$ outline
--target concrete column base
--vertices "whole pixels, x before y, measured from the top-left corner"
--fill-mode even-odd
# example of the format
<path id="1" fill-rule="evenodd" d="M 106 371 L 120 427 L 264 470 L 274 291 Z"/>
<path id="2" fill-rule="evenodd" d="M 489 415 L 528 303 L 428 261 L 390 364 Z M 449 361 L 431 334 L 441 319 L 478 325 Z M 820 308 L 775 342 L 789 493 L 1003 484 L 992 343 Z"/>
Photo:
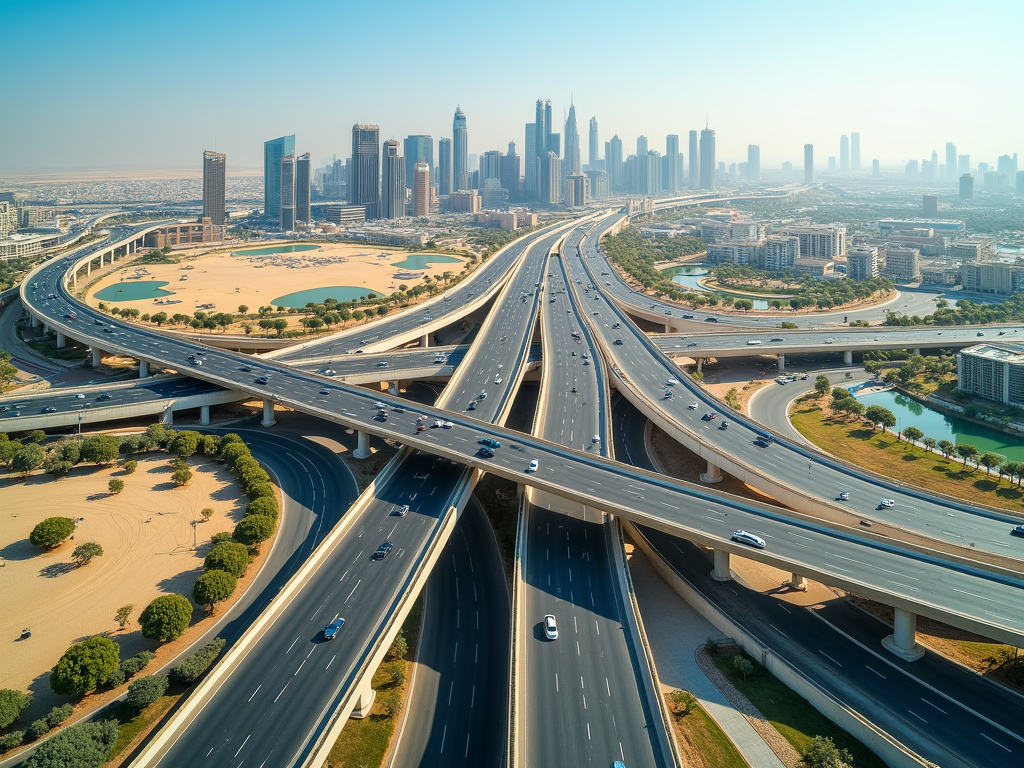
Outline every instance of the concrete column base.
<path id="1" fill-rule="evenodd" d="M 161 419 L 162 423 L 168 426 L 173 426 L 173 411 L 169 408 L 163 412 Z"/>
<path id="2" fill-rule="evenodd" d="M 419 346 L 425 348 L 429 347 L 429 334 L 425 334 L 420 337 Z"/>
<path id="3" fill-rule="evenodd" d="M 102 350 L 94 348 L 91 351 L 92 357 L 91 361 L 92 363 L 92 367 L 97 368 L 101 367 L 103 354 Z"/>
<path id="4" fill-rule="evenodd" d="M 58 331 L 56 333 L 56 348 L 66 348 L 66 336 L 62 332 Z"/>
<path id="5" fill-rule="evenodd" d="M 31 321 L 31 328 L 35 328 L 39 327 L 40 323 L 38 319 L 35 315 L 31 315 L 30 319 Z"/>
<path id="6" fill-rule="evenodd" d="M 210 423 L 210 405 L 204 405 L 200 407 L 200 424 L 207 427 Z"/>
<path id="7" fill-rule="evenodd" d="M 371 452 L 369 446 L 369 436 L 367 432 L 361 430 L 356 432 L 358 441 L 356 450 L 353 453 L 354 458 L 359 459 L 365 459 L 371 457 Z"/>
<path id="8" fill-rule="evenodd" d="M 388 382 L 388 393 L 394 396 L 398 396 L 399 393 L 398 382 Z"/>
<path id="9" fill-rule="evenodd" d="M 793 572 L 795 573 L 791 573 L 791 579 L 783 584 L 792 590 L 807 592 L 808 587 L 806 581 L 802 574 L 800 574 Z"/>
<path id="10" fill-rule="evenodd" d="M 261 426 L 268 427 L 273 426 L 276 422 L 274 415 L 274 401 L 269 399 L 263 399 L 263 418 L 261 422 Z"/>
<path id="11" fill-rule="evenodd" d="M 925 649 L 916 642 L 916 614 L 899 608 L 894 608 L 894 633 L 882 639 L 882 644 L 885 649 L 897 656 L 907 661 L 917 661 L 925 655 Z"/>
<path id="12" fill-rule="evenodd" d="M 731 581 L 730 558 L 730 552 L 716 549 L 714 552 L 714 567 L 710 574 L 713 579 L 720 582 Z"/>
<path id="13" fill-rule="evenodd" d="M 370 714 L 377 692 L 368 685 L 364 689 L 358 692 L 354 709 L 350 715 L 350 719 L 364 719 Z"/>
<path id="14" fill-rule="evenodd" d="M 785 371 L 786 358 L 784 354 L 779 354 L 777 357 L 777 368 L 779 372 Z"/>
<path id="15" fill-rule="evenodd" d="M 704 361 L 701 357 L 696 360 L 696 370 L 699 374 L 700 373 L 702 372 L 702 366 Z"/>
<path id="16" fill-rule="evenodd" d="M 848 350 L 843 353 L 844 355 L 843 361 L 845 365 L 849 366 L 853 364 L 853 354 L 851 350 Z"/>
<path id="17" fill-rule="evenodd" d="M 701 473 L 700 478 L 702 482 L 710 484 L 718 483 L 722 481 L 721 469 L 710 461 L 708 461 L 707 472 Z"/>
<path id="18" fill-rule="evenodd" d="M 914 350 L 913 348 L 913 353 L 915 356 L 919 356 L 921 355 L 921 351 L 920 348 L 915 348 Z"/>
<path id="19" fill-rule="evenodd" d="M 148 361 L 140 360 L 139 363 L 139 378 L 147 378 L 150 374 L 150 367 Z"/>
<path id="20" fill-rule="evenodd" d="M 86 263 L 86 272 L 87 276 L 91 276 L 91 272 L 92 262 L 91 260 Z"/>

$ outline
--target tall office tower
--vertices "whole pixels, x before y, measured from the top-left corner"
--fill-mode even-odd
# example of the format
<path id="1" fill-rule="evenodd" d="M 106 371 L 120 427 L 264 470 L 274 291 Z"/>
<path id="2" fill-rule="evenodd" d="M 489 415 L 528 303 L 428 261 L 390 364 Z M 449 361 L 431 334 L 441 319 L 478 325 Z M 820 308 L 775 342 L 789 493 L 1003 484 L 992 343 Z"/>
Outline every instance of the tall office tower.
<path id="1" fill-rule="evenodd" d="M 279 219 L 280 215 L 280 176 L 281 160 L 287 155 L 294 154 L 295 144 L 295 134 L 264 142 L 264 216 L 268 218 Z"/>
<path id="2" fill-rule="evenodd" d="M 625 180 L 623 170 L 623 148 L 621 139 L 615 133 L 606 148 L 606 157 L 605 159 L 607 171 L 609 175 L 611 188 L 613 193 L 623 191 L 625 184 Z"/>
<path id="3" fill-rule="evenodd" d="M 804 172 L 805 184 L 814 184 L 814 171 L 813 148 L 813 144 L 804 144 Z"/>
<path id="4" fill-rule="evenodd" d="M 689 189 L 696 189 L 699 187 L 700 175 L 700 163 L 698 149 L 698 132 L 692 129 L 689 133 Z"/>
<path id="5" fill-rule="evenodd" d="M 542 202 L 556 204 L 561 201 L 562 185 L 561 160 L 553 151 L 548 153 L 545 162 L 546 168 L 542 169 L 541 177 L 542 189 Z"/>
<path id="6" fill-rule="evenodd" d="M 910 179 L 917 179 L 919 176 L 918 160 L 909 160 L 905 168 L 905 178 Z"/>
<path id="7" fill-rule="evenodd" d="M 599 146 L 598 123 L 596 117 L 591 117 L 589 123 L 589 153 L 588 162 L 590 170 L 602 170 L 599 154 Z"/>
<path id="8" fill-rule="evenodd" d="M 226 214 L 226 154 L 204 151 L 203 158 L 203 218 L 211 218 L 213 225 L 224 225 Z"/>
<path id="9" fill-rule="evenodd" d="M 974 178 L 968 173 L 963 173 L 959 179 L 959 196 L 960 200 L 969 200 L 973 199 L 973 194 Z"/>
<path id="10" fill-rule="evenodd" d="M 400 154 L 400 143 L 395 140 L 389 140 L 384 142 L 382 154 L 381 175 L 381 191 L 378 217 L 384 219 L 397 219 L 405 216 L 405 168 L 403 159 Z"/>
<path id="11" fill-rule="evenodd" d="M 934 180 L 939 178 L 939 168 L 938 155 L 937 151 L 933 150 L 931 154 L 931 173 L 929 177 Z"/>
<path id="12" fill-rule="evenodd" d="M 508 190 L 510 200 L 515 201 L 519 200 L 521 196 L 520 165 L 520 157 L 516 155 L 514 142 L 509 142 L 507 154 L 501 157 L 500 172 L 500 178 L 501 186 Z"/>
<path id="13" fill-rule="evenodd" d="M 366 219 L 376 218 L 378 214 L 380 153 L 379 140 L 379 126 L 356 124 L 352 129 L 351 177 L 349 183 L 349 203 L 366 206 Z"/>
<path id="14" fill-rule="evenodd" d="M 279 180 L 280 187 L 279 216 L 279 225 L 281 230 L 286 232 L 295 230 L 296 212 L 295 200 L 296 196 L 295 175 L 295 154 L 288 154 L 281 161 Z"/>
<path id="15" fill-rule="evenodd" d="M 466 118 L 460 107 L 454 113 L 453 126 L 452 162 L 453 182 L 453 190 L 458 191 L 469 189 L 468 146 L 468 140 Z"/>
<path id="16" fill-rule="evenodd" d="M 843 173 L 848 173 L 850 170 L 850 148 L 848 135 L 843 134 L 840 139 L 840 157 L 839 170 Z"/>
<path id="17" fill-rule="evenodd" d="M 546 117 L 544 101 L 538 98 L 535 107 L 535 118 L 533 136 L 534 157 L 527 162 L 532 162 L 534 167 L 532 192 L 535 199 L 542 200 L 542 181 L 541 176 L 546 161 L 549 126 L 545 121 Z M 527 143 L 529 146 L 530 138 L 528 131 Z"/>
<path id="18" fill-rule="evenodd" d="M 997 160 L 997 172 L 1005 173 L 1008 179 L 1015 178 L 1018 166 L 1017 157 L 1016 153 L 1011 157 L 1008 155 L 999 156 Z"/>
<path id="19" fill-rule="evenodd" d="M 851 132 L 851 171 L 855 173 L 861 171 L 860 135 L 860 132 Z"/>
<path id="20" fill-rule="evenodd" d="M 578 131 L 574 104 L 571 103 L 565 125 L 565 161 L 563 165 L 563 172 L 565 176 L 582 174 L 580 138 Z"/>
<path id="21" fill-rule="evenodd" d="M 752 144 L 748 146 L 748 157 L 746 167 L 746 175 L 748 180 L 755 181 L 760 181 L 760 152 L 759 145 Z"/>
<path id="22" fill-rule="evenodd" d="M 413 174 L 412 201 L 413 217 L 425 217 L 429 215 L 430 209 L 430 167 L 426 162 L 420 161 L 415 164 Z"/>
<path id="23" fill-rule="evenodd" d="M 311 186 L 311 163 L 310 152 L 297 157 L 295 175 L 295 219 L 309 225 L 311 216 L 310 206 Z"/>
<path id="24" fill-rule="evenodd" d="M 678 189 L 678 180 L 680 175 L 679 166 L 680 162 L 679 145 L 679 136 L 675 134 L 666 135 L 666 153 L 665 172 L 662 179 L 662 187 L 666 192 L 675 193 Z"/>
<path id="25" fill-rule="evenodd" d="M 704 190 L 716 191 L 716 185 L 715 132 L 707 128 L 700 132 L 699 168 L 700 188 Z"/>
<path id="26" fill-rule="evenodd" d="M 546 130 L 545 139 L 546 152 L 553 152 L 560 157 L 560 135 L 553 132 L 553 127 L 552 106 L 550 100 L 545 100 L 544 109 L 544 118 Z"/>
<path id="27" fill-rule="evenodd" d="M 958 156 L 957 169 L 960 176 L 970 173 L 970 158 L 969 154 L 962 154 Z"/>
<path id="28" fill-rule="evenodd" d="M 438 161 L 439 173 L 438 184 L 439 190 L 438 194 L 444 197 L 452 193 L 452 165 L 451 160 L 452 144 L 452 140 L 447 138 L 443 138 L 439 140 L 438 149 Z"/>
<path id="29" fill-rule="evenodd" d="M 526 123 L 525 130 L 524 178 L 523 195 L 525 199 L 532 200 L 537 199 L 538 195 L 538 183 L 537 185 L 539 159 L 536 153 L 536 123 Z"/>
<path id="30" fill-rule="evenodd" d="M 404 141 L 406 189 L 413 189 L 415 164 L 421 161 L 426 163 L 431 170 L 434 166 L 433 138 L 427 135 L 409 135 Z"/>
<path id="31" fill-rule="evenodd" d="M 642 135 L 637 137 L 637 157 L 641 157 L 646 156 L 649 150 L 648 141 L 645 136 Z"/>
<path id="32" fill-rule="evenodd" d="M 880 178 L 880 161 L 877 159 L 873 159 L 872 164 L 872 178 Z"/>
<path id="33" fill-rule="evenodd" d="M 957 167 L 957 158 L 956 147 L 953 142 L 947 142 L 946 146 L 945 179 L 953 180 L 958 178 Z"/>
<path id="34" fill-rule="evenodd" d="M 482 186 L 485 180 L 489 178 L 501 179 L 501 163 L 503 156 L 501 152 L 497 150 L 488 151 L 481 155 L 479 159 L 480 185 Z"/>

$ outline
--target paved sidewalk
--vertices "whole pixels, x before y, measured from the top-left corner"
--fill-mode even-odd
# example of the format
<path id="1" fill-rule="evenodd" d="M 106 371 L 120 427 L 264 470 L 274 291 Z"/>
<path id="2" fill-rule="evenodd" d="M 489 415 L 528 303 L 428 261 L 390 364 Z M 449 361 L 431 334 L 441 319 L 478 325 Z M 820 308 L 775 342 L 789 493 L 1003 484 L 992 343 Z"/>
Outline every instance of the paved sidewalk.
<path id="1" fill-rule="evenodd" d="M 629 564 L 637 599 L 660 679 L 664 687 L 681 688 L 689 690 L 733 742 L 752 768 L 786 768 L 783 763 L 742 714 L 737 711 L 698 666 L 694 656 L 696 649 L 704 644 L 709 636 L 723 641 L 721 633 L 697 613 L 660 578 L 642 552 L 634 547 Z"/>

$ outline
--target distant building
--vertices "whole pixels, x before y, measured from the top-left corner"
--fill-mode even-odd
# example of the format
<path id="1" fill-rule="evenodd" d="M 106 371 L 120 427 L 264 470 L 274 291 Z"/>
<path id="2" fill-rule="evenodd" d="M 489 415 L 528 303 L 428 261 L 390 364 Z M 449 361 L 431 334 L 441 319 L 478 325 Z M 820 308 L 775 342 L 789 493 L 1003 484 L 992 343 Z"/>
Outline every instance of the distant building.
<path id="1" fill-rule="evenodd" d="M 349 184 L 349 203 L 365 206 L 367 220 L 376 218 L 378 214 L 380 175 L 379 171 L 380 161 L 379 126 L 356 124 L 352 129 L 351 178 Z"/>
<path id="2" fill-rule="evenodd" d="M 366 213 L 366 206 L 362 205 L 327 205 L 325 211 L 325 220 L 330 223 L 339 225 L 356 224 L 365 222 L 367 218 Z"/>
<path id="3" fill-rule="evenodd" d="M 516 153 L 515 142 L 509 142 L 508 151 L 500 160 L 500 178 L 501 186 L 508 190 L 508 196 L 510 200 L 519 201 L 522 195 L 520 158 Z"/>
<path id="4" fill-rule="evenodd" d="M 485 179 L 479 191 L 481 198 L 483 209 L 492 210 L 504 209 L 508 207 L 508 190 L 501 186 L 500 179 L 492 177 Z"/>
<path id="5" fill-rule="evenodd" d="M 828 156 L 828 171 L 829 175 L 835 175 L 837 168 L 836 156 Z"/>
<path id="6" fill-rule="evenodd" d="M 715 132 L 707 127 L 700 134 L 699 168 L 700 188 L 704 190 L 716 191 L 716 161 Z"/>
<path id="7" fill-rule="evenodd" d="M 861 168 L 860 132 L 851 132 L 851 171 L 855 173 L 859 172 Z"/>
<path id="8" fill-rule="evenodd" d="M 1015 192 L 1017 196 L 1024 196 L 1024 171 L 1017 171 L 1015 178 Z"/>
<path id="9" fill-rule="evenodd" d="M 566 177 L 582 174 L 581 149 L 574 104 L 571 103 L 565 123 L 565 153 L 563 165 L 563 171 Z"/>
<path id="10" fill-rule="evenodd" d="M 590 171 L 604 170 L 602 161 L 599 155 L 599 141 L 598 122 L 596 117 L 591 117 L 589 123 L 589 148 L 588 163 Z"/>
<path id="11" fill-rule="evenodd" d="M 540 168 L 541 202 L 555 204 L 561 201 L 561 191 L 560 182 L 562 177 L 561 168 L 561 160 L 554 151 L 549 151 Z"/>
<path id="12" fill-rule="evenodd" d="M 607 172 L 603 170 L 587 170 L 586 174 L 590 180 L 590 194 L 593 199 L 602 199 L 611 196 L 611 189 L 610 180 Z"/>
<path id="13" fill-rule="evenodd" d="M 404 161 L 400 154 L 400 143 L 396 140 L 389 140 L 384 142 L 382 155 L 381 174 L 381 193 L 379 203 L 378 217 L 382 219 L 398 219 L 405 217 L 406 207 L 405 167 Z"/>
<path id="14" fill-rule="evenodd" d="M 691 130 L 688 137 L 689 161 L 689 168 L 688 185 L 690 189 L 698 189 L 700 181 L 700 163 L 698 147 L 698 134 L 696 130 Z"/>
<path id="15" fill-rule="evenodd" d="M 282 158 L 280 177 L 280 207 L 279 226 L 282 231 L 292 231 L 296 229 L 296 209 L 295 158 L 292 153 Z"/>
<path id="16" fill-rule="evenodd" d="M 936 216 L 938 209 L 938 196 L 926 194 L 922 198 L 922 207 L 924 216 Z"/>
<path id="17" fill-rule="evenodd" d="M 226 217 L 226 154 L 209 151 L 205 151 L 203 155 L 203 217 L 210 218 L 215 225 L 224 225 Z"/>
<path id="18" fill-rule="evenodd" d="M 271 219 L 280 219 L 280 200 L 281 196 L 280 183 L 281 161 L 286 155 L 294 155 L 295 147 L 295 136 L 293 135 L 281 137 L 264 143 L 264 217 Z"/>
<path id="19" fill-rule="evenodd" d="M 918 179 L 920 174 L 917 160 L 909 160 L 905 167 L 905 179 L 914 180 Z"/>
<path id="20" fill-rule="evenodd" d="M 452 190 L 452 169 L 451 160 L 452 144 L 451 139 L 445 138 L 439 139 L 438 152 L 438 194 L 441 196 L 446 196 L 450 194 Z"/>
<path id="21" fill-rule="evenodd" d="M 964 291 L 979 293 L 1001 295 L 1010 295 L 1024 290 L 1024 265 L 995 262 L 964 263 L 961 272 Z"/>
<path id="22" fill-rule="evenodd" d="M 958 178 L 957 161 L 957 153 L 955 144 L 947 141 L 945 149 L 945 178 L 949 180 L 953 180 Z"/>
<path id="23" fill-rule="evenodd" d="M 840 141 L 839 170 L 843 173 L 848 173 L 850 170 L 850 150 L 849 137 L 845 134 L 841 136 Z"/>
<path id="24" fill-rule="evenodd" d="M 1024 345 L 997 342 L 983 344 L 961 350 L 957 355 L 958 390 L 993 401 L 1020 407 L 1024 405 Z"/>
<path id="25" fill-rule="evenodd" d="M 434 147 L 433 138 L 428 135 L 409 135 L 404 140 L 405 181 L 407 189 L 414 189 L 414 181 L 415 165 L 419 162 L 425 162 L 430 170 L 434 168 Z"/>
<path id="26" fill-rule="evenodd" d="M 808 143 L 804 145 L 804 184 L 814 184 L 814 168 L 813 145 Z"/>
<path id="27" fill-rule="evenodd" d="M 665 171 L 662 175 L 662 190 L 669 193 L 674 193 L 678 191 L 681 174 L 680 165 L 679 140 L 679 136 L 674 134 L 666 135 L 666 140 Z"/>
<path id="28" fill-rule="evenodd" d="M 921 274 L 921 281 L 922 285 L 936 285 L 948 287 L 955 286 L 960 280 L 960 268 L 950 261 L 940 262 L 933 260 L 923 263 L 920 270 Z"/>
<path id="29" fill-rule="evenodd" d="M 905 230 L 924 227 L 933 229 L 936 234 L 940 233 L 950 235 L 962 234 L 965 230 L 964 221 L 932 219 L 911 219 L 909 220 L 879 220 L 877 224 L 880 231 L 884 233 L 891 230 Z"/>
<path id="30" fill-rule="evenodd" d="M 468 138 L 466 116 L 458 106 L 453 118 L 452 169 L 453 177 L 452 182 L 454 191 L 460 191 L 468 188 L 469 182 L 468 176 L 469 172 L 468 163 Z"/>
<path id="31" fill-rule="evenodd" d="M 297 157 L 295 175 L 295 213 L 297 221 L 309 224 L 311 220 L 310 200 L 311 196 L 311 163 L 310 152 Z"/>
<path id="32" fill-rule="evenodd" d="M 415 164 L 413 175 L 412 201 L 413 217 L 425 217 L 430 215 L 430 167 L 425 161 L 419 161 Z"/>
<path id="33" fill-rule="evenodd" d="M 890 245 L 887 249 L 884 276 L 897 283 L 911 283 L 920 281 L 920 251 L 916 248 L 909 248 L 900 246 Z"/>
<path id="34" fill-rule="evenodd" d="M 985 261 L 995 255 L 995 250 L 990 239 L 982 237 L 967 237 L 954 240 L 947 246 L 946 254 L 949 258 L 965 264 L 975 262 Z"/>
<path id="35" fill-rule="evenodd" d="M 746 178 L 751 181 L 759 181 L 761 177 L 760 168 L 760 150 L 759 145 L 750 144 L 748 147 L 748 156 L 746 166 Z"/>
<path id="36" fill-rule="evenodd" d="M 774 271 L 784 271 L 792 267 L 801 254 L 799 238 L 794 236 L 774 235 L 766 238 L 764 242 L 762 262 L 764 269 Z"/>
<path id="37" fill-rule="evenodd" d="M 563 196 L 564 201 L 567 208 L 583 207 L 587 205 L 589 201 L 589 178 L 582 173 L 576 173 L 567 175 L 564 183 Z"/>
<path id="38" fill-rule="evenodd" d="M 475 213 L 481 211 L 482 201 L 480 195 L 477 194 L 476 190 L 461 190 L 452 192 L 448 197 L 448 205 L 450 211 L 458 213 Z"/>
<path id="39" fill-rule="evenodd" d="M 474 224 L 479 226 L 499 228 L 508 231 L 515 231 L 518 227 L 517 214 L 510 212 L 506 213 L 502 212 L 485 211 L 472 214 L 472 220 Z"/>
<path id="40" fill-rule="evenodd" d="M 148 248 L 162 248 L 182 245 L 207 243 L 224 241 L 226 228 L 222 225 L 215 225 L 210 218 L 203 217 L 202 221 L 173 224 L 162 227 L 146 234 L 144 238 L 144 246 Z"/>
<path id="41" fill-rule="evenodd" d="M 712 264 L 730 263 L 741 266 L 747 265 L 759 267 L 762 250 L 762 244 L 758 241 L 738 241 L 736 242 L 724 242 L 709 244 L 707 248 L 707 261 Z"/>
<path id="42" fill-rule="evenodd" d="M 817 277 L 823 277 L 827 275 L 834 274 L 835 268 L 835 264 L 832 260 L 828 259 L 805 257 L 801 257 L 796 259 L 790 270 L 797 275 L 809 275 Z"/>
<path id="43" fill-rule="evenodd" d="M 849 248 L 847 255 L 847 275 L 850 280 L 861 281 L 871 279 L 879 275 L 878 256 L 878 248 L 873 246 L 860 245 Z"/>
<path id="44" fill-rule="evenodd" d="M 880 163 L 878 159 L 873 159 L 872 164 L 872 178 L 880 178 L 881 175 L 880 170 Z"/>
<path id="45" fill-rule="evenodd" d="M 846 235 L 846 227 L 787 227 L 780 230 L 780 234 L 796 236 L 800 242 L 800 256 L 827 259 L 833 259 L 845 256 L 847 252 Z"/>
<path id="46" fill-rule="evenodd" d="M 0 201 L 0 240 L 4 239 L 15 233 L 19 227 L 19 219 L 17 210 L 12 202 L 5 200 Z"/>
<path id="47" fill-rule="evenodd" d="M 621 138 L 620 140 L 616 133 L 606 145 L 606 151 L 605 164 L 608 175 L 612 193 L 616 193 L 624 191 L 625 181 L 623 177 L 623 148 Z"/>

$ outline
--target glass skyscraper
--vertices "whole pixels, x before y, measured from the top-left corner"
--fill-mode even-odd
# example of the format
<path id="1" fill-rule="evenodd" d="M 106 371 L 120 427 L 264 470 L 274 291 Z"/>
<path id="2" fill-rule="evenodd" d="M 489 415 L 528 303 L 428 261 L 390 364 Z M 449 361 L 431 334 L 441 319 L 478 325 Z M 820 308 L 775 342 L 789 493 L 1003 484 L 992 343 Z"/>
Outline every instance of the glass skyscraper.
<path id="1" fill-rule="evenodd" d="M 453 121 L 453 155 L 452 159 L 453 181 L 453 187 L 454 191 L 469 189 L 468 168 L 468 141 L 466 117 L 459 106 L 456 110 Z"/>
<path id="2" fill-rule="evenodd" d="M 280 219 L 281 182 L 281 163 L 284 157 L 295 154 L 295 134 L 265 142 L 264 147 L 264 216 L 268 218 Z"/>

